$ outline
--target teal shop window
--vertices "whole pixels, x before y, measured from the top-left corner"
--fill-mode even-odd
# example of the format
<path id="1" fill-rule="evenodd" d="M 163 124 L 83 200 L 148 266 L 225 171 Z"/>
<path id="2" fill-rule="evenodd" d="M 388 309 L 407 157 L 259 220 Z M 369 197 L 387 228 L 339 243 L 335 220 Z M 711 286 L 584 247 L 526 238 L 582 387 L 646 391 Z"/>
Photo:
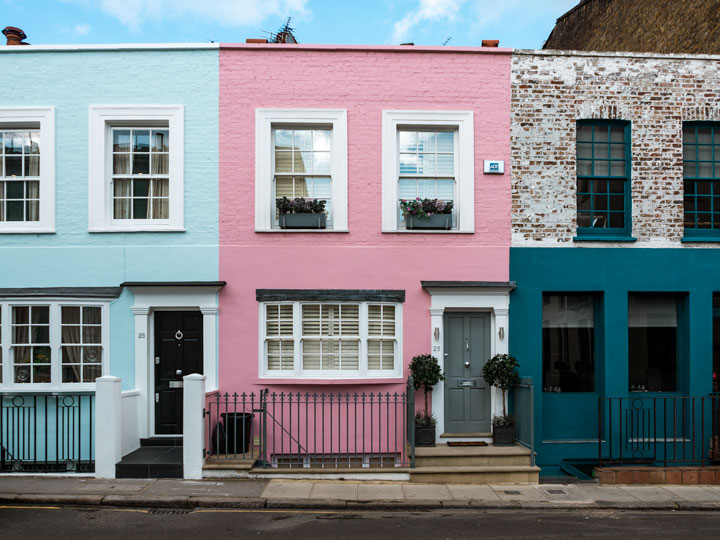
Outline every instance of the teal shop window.
<path id="1" fill-rule="evenodd" d="M 692 123 L 683 124 L 683 165 L 684 187 L 684 222 L 686 238 L 716 238 L 720 242 L 720 123 Z"/>
<path id="2" fill-rule="evenodd" d="M 631 392 L 674 392 L 678 390 L 678 297 L 670 294 L 630 294 L 628 299 L 629 383 Z"/>
<path id="3" fill-rule="evenodd" d="M 595 321 L 596 297 L 588 294 L 554 294 L 543 294 L 543 392 L 593 392 L 595 388 Z"/>
<path id="4" fill-rule="evenodd" d="M 579 238 L 628 237 L 631 231 L 630 169 L 631 159 L 630 123 L 622 121 L 577 121 L 576 167 L 577 177 L 577 234 Z"/>

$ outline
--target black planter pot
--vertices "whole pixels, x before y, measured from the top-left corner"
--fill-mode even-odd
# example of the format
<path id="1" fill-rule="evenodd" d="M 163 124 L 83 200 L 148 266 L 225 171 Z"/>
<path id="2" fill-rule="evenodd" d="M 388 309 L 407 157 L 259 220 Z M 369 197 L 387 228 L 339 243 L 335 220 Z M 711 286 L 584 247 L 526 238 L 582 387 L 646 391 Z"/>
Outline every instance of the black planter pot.
<path id="1" fill-rule="evenodd" d="M 279 224 L 282 229 L 325 229 L 327 214 L 325 213 L 288 213 L 288 214 L 279 214 Z"/>
<path id="2" fill-rule="evenodd" d="M 432 214 L 431 216 L 422 218 L 411 216 L 406 216 L 406 228 L 414 230 L 447 230 L 452 228 L 452 214 Z"/>
<path id="3" fill-rule="evenodd" d="M 435 434 L 436 430 L 435 426 L 429 427 L 421 427 L 415 426 L 415 447 L 435 447 Z"/>
<path id="4" fill-rule="evenodd" d="M 493 427 L 493 446 L 514 446 L 516 438 L 516 430 L 515 426 L 504 426 L 500 427 Z"/>

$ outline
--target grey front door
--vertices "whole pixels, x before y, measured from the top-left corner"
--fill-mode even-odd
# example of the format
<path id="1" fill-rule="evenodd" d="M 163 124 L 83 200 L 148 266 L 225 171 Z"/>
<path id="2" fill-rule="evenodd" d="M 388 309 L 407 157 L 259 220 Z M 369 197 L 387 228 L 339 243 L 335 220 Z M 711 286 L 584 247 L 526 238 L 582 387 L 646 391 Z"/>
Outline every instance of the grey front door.
<path id="1" fill-rule="evenodd" d="M 445 369 L 444 396 L 445 424 L 444 429 L 446 433 L 487 433 L 491 431 L 491 408 L 490 389 L 482 379 L 482 369 L 490 355 L 490 315 L 486 313 L 451 313 L 444 315 L 444 363 Z"/>

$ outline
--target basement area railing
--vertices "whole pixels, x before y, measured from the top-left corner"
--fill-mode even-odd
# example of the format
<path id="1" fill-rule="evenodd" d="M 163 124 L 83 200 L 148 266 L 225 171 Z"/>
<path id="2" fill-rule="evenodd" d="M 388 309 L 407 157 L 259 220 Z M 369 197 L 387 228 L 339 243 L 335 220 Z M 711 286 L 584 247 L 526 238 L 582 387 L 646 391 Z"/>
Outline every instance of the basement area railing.
<path id="1" fill-rule="evenodd" d="M 414 389 L 410 378 L 405 392 L 336 393 L 332 392 L 270 392 L 264 389 L 259 393 L 215 394 L 208 400 L 204 414 L 207 421 L 206 456 L 218 460 L 253 460 L 267 467 L 290 468 L 382 468 L 414 466 Z"/>
<path id="2" fill-rule="evenodd" d="M 0 472 L 24 472 L 41 473 L 64 472 L 93 472 L 95 467 L 94 456 L 94 432 L 95 398 L 94 393 L 51 393 L 33 394 L 5 392 L 0 394 Z"/>
<path id="3" fill-rule="evenodd" d="M 510 414 L 515 418 L 516 426 L 516 438 L 517 442 L 527 447 L 531 452 L 531 465 L 535 465 L 534 407 L 534 390 L 532 378 L 521 378 L 518 384 L 514 387 L 510 393 Z"/>
<path id="4" fill-rule="evenodd" d="M 640 394 L 621 398 L 600 398 L 598 421 L 598 465 L 605 466 L 616 464 L 643 464 L 649 466 L 672 466 L 676 465 L 701 466 L 720 463 L 720 394 L 694 397 L 646 397 Z"/>

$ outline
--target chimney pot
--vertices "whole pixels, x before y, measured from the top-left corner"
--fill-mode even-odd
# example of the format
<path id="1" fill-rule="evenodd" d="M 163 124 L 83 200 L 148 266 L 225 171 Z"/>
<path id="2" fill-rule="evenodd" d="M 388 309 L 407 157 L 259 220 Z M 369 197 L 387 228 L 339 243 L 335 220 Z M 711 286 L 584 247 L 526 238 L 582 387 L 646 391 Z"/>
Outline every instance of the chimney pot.
<path id="1" fill-rule="evenodd" d="M 23 45 L 22 40 L 26 39 L 26 35 L 22 29 L 16 27 L 8 26 L 2 30 L 3 35 L 5 35 L 7 39 L 7 45 L 10 46 Z"/>
<path id="2" fill-rule="evenodd" d="M 482 40 L 482 47 L 498 47 L 499 45 L 499 40 Z"/>
<path id="3" fill-rule="evenodd" d="M 268 43 L 268 40 L 267 39 L 255 38 L 246 38 L 246 43 L 264 44 Z"/>

